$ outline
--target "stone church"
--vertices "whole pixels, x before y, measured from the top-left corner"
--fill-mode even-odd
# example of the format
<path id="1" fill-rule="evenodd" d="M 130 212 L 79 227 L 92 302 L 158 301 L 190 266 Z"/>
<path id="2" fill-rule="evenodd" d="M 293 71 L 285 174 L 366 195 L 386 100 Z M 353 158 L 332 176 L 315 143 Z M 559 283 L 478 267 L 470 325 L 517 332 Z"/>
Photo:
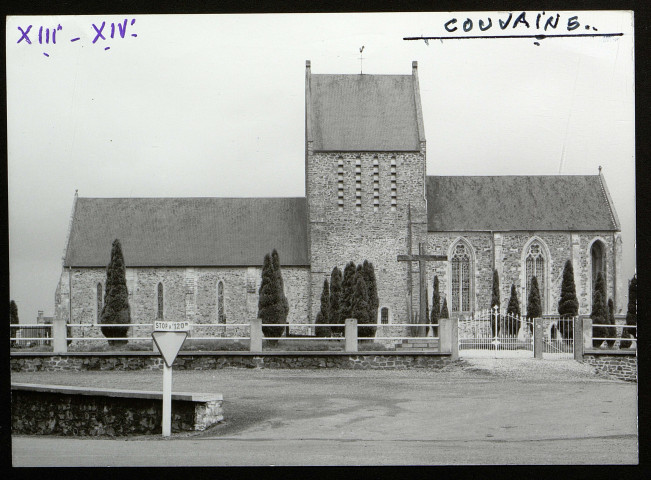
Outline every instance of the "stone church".
<path id="1" fill-rule="evenodd" d="M 499 272 L 503 308 L 508 304 L 511 284 L 516 286 L 523 314 L 532 276 L 539 280 L 544 314 L 556 314 L 563 268 L 568 258 L 573 264 L 581 314 L 590 313 L 592 285 L 597 272 L 605 273 L 608 294 L 615 302 L 617 312 L 625 308 L 621 228 L 603 175 L 545 176 L 428 176 L 426 170 L 426 143 L 420 97 L 417 62 L 413 62 L 411 75 L 313 74 L 307 60 L 305 78 L 305 198 L 79 198 L 75 195 L 62 272 L 56 292 L 56 315 L 75 323 L 96 324 L 101 310 L 112 240 L 119 237 L 123 248 L 133 323 L 148 323 L 159 317 L 207 324 L 246 323 L 256 315 L 263 256 L 275 248 L 279 252 L 291 324 L 312 324 L 319 309 L 323 281 L 337 265 L 341 270 L 348 261 L 374 263 L 378 284 L 379 305 L 378 324 L 409 323 L 410 314 L 419 312 L 418 262 L 397 261 L 398 255 L 420 252 L 447 256 L 448 261 L 426 262 L 426 275 L 430 298 L 433 278 L 437 275 L 451 315 L 468 315 L 490 306 L 493 268 Z"/>

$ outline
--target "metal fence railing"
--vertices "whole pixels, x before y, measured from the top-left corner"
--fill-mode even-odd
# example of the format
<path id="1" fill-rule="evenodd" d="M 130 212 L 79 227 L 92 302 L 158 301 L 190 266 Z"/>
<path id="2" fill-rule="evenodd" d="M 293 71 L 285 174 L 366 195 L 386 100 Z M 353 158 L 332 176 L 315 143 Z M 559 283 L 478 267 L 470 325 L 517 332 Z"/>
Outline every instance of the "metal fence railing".
<path id="1" fill-rule="evenodd" d="M 592 348 L 617 350 L 624 349 L 637 349 L 637 325 L 592 324 Z"/>

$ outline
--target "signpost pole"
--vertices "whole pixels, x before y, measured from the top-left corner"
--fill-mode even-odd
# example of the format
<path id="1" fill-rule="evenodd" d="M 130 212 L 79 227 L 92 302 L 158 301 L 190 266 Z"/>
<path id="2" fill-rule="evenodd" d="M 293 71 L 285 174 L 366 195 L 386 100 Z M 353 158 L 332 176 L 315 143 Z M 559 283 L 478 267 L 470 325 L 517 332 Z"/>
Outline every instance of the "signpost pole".
<path id="1" fill-rule="evenodd" d="M 162 435 L 167 437 L 171 435 L 171 405 L 172 383 L 172 366 L 169 367 L 163 362 L 163 394 L 162 417 Z"/>

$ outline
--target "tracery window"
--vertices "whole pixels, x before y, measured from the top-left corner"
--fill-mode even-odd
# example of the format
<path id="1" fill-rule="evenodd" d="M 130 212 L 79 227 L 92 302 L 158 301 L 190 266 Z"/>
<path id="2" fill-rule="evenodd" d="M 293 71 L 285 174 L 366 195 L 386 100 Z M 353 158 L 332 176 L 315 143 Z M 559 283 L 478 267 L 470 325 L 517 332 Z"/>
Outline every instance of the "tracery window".
<path id="1" fill-rule="evenodd" d="M 162 319 L 164 318 L 164 301 L 163 284 L 159 283 L 157 287 L 157 318 Z"/>
<path id="2" fill-rule="evenodd" d="M 225 323 L 224 302 L 224 285 L 223 281 L 219 281 L 217 285 L 217 323 Z"/>
<path id="3" fill-rule="evenodd" d="M 471 270 L 470 253 L 468 247 L 463 243 L 459 243 L 454 247 L 450 262 L 451 266 L 451 312 L 466 312 L 470 311 Z"/>
<path id="4" fill-rule="evenodd" d="M 388 307 L 382 307 L 380 311 L 380 323 L 383 324 L 389 324 L 389 311 Z"/>
<path id="5" fill-rule="evenodd" d="M 526 264 L 526 272 L 525 293 L 523 301 L 527 304 L 531 285 L 532 278 L 535 276 L 537 280 L 541 299 L 541 308 L 542 312 L 546 311 L 545 299 L 546 297 L 546 259 L 545 259 L 542 246 L 537 242 L 533 242 L 528 249 L 525 262 Z"/>
<path id="6" fill-rule="evenodd" d="M 96 300 L 97 320 L 99 323 L 101 315 L 103 307 L 103 293 L 102 284 L 98 283 L 96 287 Z"/>

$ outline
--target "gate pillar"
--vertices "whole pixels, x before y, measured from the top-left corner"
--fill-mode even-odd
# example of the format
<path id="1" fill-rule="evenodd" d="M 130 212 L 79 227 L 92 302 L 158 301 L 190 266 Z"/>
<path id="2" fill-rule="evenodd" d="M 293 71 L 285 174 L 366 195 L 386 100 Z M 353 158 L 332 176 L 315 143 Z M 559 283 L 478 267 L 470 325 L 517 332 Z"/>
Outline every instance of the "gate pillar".
<path id="1" fill-rule="evenodd" d="M 543 358 L 543 334 L 544 336 L 543 327 L 543 318 L 534 318 L 534 358 L 541 359 Z"/>
<path id="2" fill-rule="evenodd" d="M 345 319 L 345 352 L 358 352 L 358 338 L 357 319 L 351 318 Z"/>
<path id="3" fill-rule="evenodd" d="M 582 316 L 574 317 L 573 334 L 574 359 L 579 362 L 583 362 L 584 349 L 583 330 L 583 322 L 584 320 Z"/>

